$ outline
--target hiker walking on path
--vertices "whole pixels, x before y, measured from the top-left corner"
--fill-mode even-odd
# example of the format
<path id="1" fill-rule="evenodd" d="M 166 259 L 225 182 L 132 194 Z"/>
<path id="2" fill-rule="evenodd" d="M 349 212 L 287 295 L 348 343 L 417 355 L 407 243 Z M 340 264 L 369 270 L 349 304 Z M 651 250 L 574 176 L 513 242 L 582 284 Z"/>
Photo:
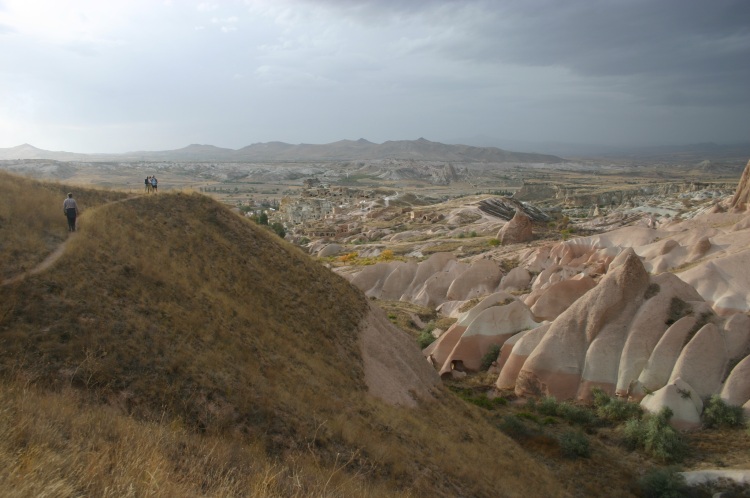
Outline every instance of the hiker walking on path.
<path id="1" fill-rule="evenodd" d="M 66 215 L 68 222 L 69 232 L 75 232 L 76 228 L 76 218 L 78 213 L 78 209 L 77 204 L 75 200 L 72 193 L 68 193 L 66 199 L 64 200 L 63 207 L 64 214 Z"/>

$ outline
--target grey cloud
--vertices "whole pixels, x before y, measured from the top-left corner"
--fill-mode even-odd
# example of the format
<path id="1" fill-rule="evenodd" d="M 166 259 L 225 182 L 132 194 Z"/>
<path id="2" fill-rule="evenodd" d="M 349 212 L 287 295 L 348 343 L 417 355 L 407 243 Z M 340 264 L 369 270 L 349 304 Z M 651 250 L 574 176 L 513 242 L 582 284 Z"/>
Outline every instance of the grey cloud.
<path id="1" fill-rule="evenodd" d="M 481 0 L 463 2 L 449 1 L 408 2 L 328 0 L 323 3 L 365 23 L 373 17 L 391 22 L 420 18 L 432 28 L 432 36 L 424 39 L 411 38 L 403 43 L 416 55 L 432 52 L 451 59 L 477 64 L 510 64 L 524 66 L 561 66 L 585 77 L 600 78 L 599 84 L 620 86 L 638 99 L 669 105 L 714 105 L 718 103 L 735 103 L 750 85 L 750 2 L 723 0 L 708 2 L 701 0 L 598 0 L 550 0 L 497 2 Z M 669 89 L 679 87 L 683 98 Z"/>

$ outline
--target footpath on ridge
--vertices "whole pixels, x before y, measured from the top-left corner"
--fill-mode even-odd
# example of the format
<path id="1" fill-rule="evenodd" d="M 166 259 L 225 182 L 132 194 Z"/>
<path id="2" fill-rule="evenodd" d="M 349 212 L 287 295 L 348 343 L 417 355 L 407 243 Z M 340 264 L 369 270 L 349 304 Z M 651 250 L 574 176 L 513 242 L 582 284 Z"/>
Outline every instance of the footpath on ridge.
<path id="1" fill-rule="evenodd" d="M 0 286 L 5 286 L 20 282 L 21 281 L 30 276 L 38 274 L 51 267 L 64 253 L 70 240 L 76 236 L 76 232 L 70 233 L 69 234 L 68 238 L 64 241 L 48 256 L 39 264 L 35 267 L 31 269 L 4 280 L 0 282 Z M 125 202 L 142 197 L 144 195 L 139 195 L 111 202 L 101 205 L 96 208 L 113 204 Z M 79 219 L 83 217 L 83 213 L 79 218 Z"/>

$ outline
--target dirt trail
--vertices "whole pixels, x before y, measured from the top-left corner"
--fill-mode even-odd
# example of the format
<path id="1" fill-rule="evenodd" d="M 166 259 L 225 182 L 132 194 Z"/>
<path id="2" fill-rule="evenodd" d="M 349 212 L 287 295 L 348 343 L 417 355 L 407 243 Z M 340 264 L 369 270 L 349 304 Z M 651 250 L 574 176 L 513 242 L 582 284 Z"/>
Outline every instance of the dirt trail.
<path id="1" fill-rule="evenodd" d="M 76 236 L 77 232 L 71 232 L 65 241 L 64 241 L 48 256 L 37 266 L 27 271 L 4 280 L 0 282 L 0 286 L 10 285 L 21 281 L 30 276 L 38 274 L 49 268 L 63 255 L 70 240 Z M 118 203 L 126 202 L 143 196 L 141 195 L 110 202 L 97 207 L 96 209 L 100 207 Z M 79 219 L 85 215 L 81 214 Z"/>
<path id="2" fill-rule="evenodd" d="M 0 282 L 0 286 L 4 286 L 19 282 L 29 276 L 37 274 L 47 269 L 59 259 L 65 251 L 68 243 L 75 234 L 71 233 L 69 237 L 62 243 L 44 260 L 34 268 L 26 272 L 19 274 Z"/>

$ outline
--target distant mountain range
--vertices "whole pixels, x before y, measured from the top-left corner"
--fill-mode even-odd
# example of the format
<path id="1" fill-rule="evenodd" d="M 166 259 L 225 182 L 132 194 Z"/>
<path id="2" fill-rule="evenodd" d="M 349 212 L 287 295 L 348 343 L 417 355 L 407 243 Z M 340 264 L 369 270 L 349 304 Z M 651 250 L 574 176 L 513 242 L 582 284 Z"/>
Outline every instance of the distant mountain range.
<path id="1" fill-rule="evenodd" d="M 291 144 L 280 142 L 256 143 L 237 150 L 207 145 L 193 144 L 180 149 L 163 151 L 140 151 L 118 154 L 85 154 L 59 151 L 59 152 L 43 150 L 28 144 L 10 148 L 0 148 L 0 160 L 28 159 L 41 159 L 63 161 L 99 162 L 110 161 L 166 161 L 189 162 L 284 162 L 317 161 L 382 160 L 387 159 L 433 161 L 519 163 L 543 163 L 554 164 L 566 161 L 555 155 L 514 152 L 492 147 L 479 147 L 464 145 L 449 145 L 421 138 L 417 140 L 389 141 L 379 144 L 360 139 L 355 141 L 343 140 L 328 144 Z"/>

